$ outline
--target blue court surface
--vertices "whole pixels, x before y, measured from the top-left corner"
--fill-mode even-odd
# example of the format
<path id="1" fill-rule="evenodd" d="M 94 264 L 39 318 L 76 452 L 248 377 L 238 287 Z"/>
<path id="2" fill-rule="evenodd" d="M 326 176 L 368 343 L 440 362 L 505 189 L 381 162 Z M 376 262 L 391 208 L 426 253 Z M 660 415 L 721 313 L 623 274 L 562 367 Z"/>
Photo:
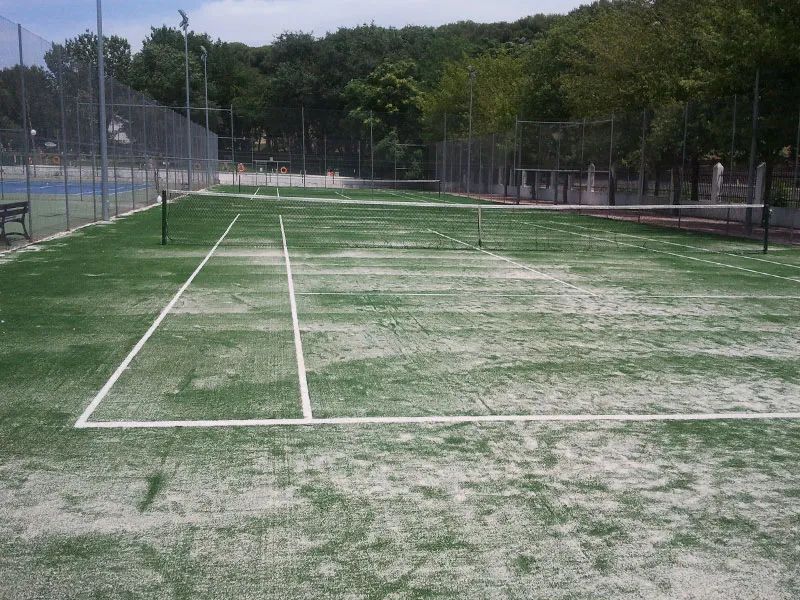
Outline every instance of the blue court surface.
<path id="1" fill-rule="evenodd" d="M 31 195 L 64 195 L 65 186 L 63 181 L 51 180 L 31 180 Z M 71 181 L 67 183 L 66 190 L 69 195 L 88 195 L 100 193 L 100 181 L 88 181 L 81 182 Z M 26 180 L 10 180 L 6 179 L 0 182 L 0 189 L 7 194 L 26 194 Z M 136 190 L 147 189 L 147 185 L 140 183 L 136 184 L 126 183 L 117 183 L 116 187 L 111 180 L 108 185 L 108 193 L 126 193 Z"/>

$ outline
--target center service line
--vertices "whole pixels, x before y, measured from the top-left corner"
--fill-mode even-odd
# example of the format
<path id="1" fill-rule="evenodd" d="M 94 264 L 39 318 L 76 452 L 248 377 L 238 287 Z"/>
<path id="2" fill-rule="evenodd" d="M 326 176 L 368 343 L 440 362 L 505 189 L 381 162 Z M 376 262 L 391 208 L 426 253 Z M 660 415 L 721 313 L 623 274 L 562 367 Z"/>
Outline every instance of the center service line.
<path id="1" fill-rule="evenodd" d="M 279 215 L 279 219 L 281 231 L 284 255 L 288 281 L 290 305 L 293 324 L 294 338 L 297 365 L 303 416 L 305 420 L 311 420 L 313 418 L 306 376 L 306 372 L 301 339 L 291 266 L 287 245 L 282 215 Z"/>

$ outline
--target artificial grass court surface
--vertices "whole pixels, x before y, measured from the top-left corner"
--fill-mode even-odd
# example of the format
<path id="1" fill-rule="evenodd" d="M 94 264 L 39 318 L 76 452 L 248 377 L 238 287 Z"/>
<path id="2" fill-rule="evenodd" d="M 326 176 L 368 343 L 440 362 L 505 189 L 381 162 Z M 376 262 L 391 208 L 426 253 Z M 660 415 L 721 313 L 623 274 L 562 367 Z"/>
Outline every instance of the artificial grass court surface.
<path id="1" fill-rule="evenodd" d="M 158 246 L 158 211 L 147 212 L 0 258 L 0 373 L 0 597 L 247 597 L 792 598 L 798 596 L 800 555 L 800 421 L 775 419 L 758 421 L 402 424 L 173 429 L 74 429 L 75 420 L 210 249 L 201 245 Z M 656 413 L 798 411 L 798 251 L 778 248 L 762 264 L 751 255 L 712 255 L 713 260 L 782 278 L 677 257 L 620 246 L 568 254 L 544 251 L 501 254 L 539 274 L 472 249 L 292 247 L 292 220 L 285 223 L 314 417 L 367 415 Z M 279 246 L 242 246 L 222 244 L 89 420 L 301 416 L 286 274 Z M 694 236 L 684 242 L 717 246 L 724 242 Z M 273 223 L 262 235 L 281 239 Z"/>

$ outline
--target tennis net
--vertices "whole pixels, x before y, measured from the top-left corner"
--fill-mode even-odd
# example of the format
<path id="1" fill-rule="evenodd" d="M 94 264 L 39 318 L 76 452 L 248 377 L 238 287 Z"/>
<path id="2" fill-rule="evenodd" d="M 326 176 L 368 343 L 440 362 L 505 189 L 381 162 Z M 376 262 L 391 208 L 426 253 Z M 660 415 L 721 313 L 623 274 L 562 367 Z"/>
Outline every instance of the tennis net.
<path id="1" fill-rule="evenodd" d="M 489 250 L 552 251 L 596 251 L 613 245 L 646 249 L 667 245 L 680 246 L 680 252 L 762 252 L 769 230 L 762 221 L 763 205 L 639 205 L 635 206 L 507 205 L 487 202 L 457 203 L 312 197 L 278 197 L 270 195 L 176 191 L 167 193 L 168 201 L 164 203 L 164 243 L 213 243 L 236 220 L 225 240 L 226 244 L 281 247 L 282 241 L 280 222 L 284 224 L 287 241 L 294 247 L 336 248 L 343 247 L 368 247 L 459 249 L 477 247 Z M 750 229 L 745 225 L 749 211 L 754 225 Z"/>

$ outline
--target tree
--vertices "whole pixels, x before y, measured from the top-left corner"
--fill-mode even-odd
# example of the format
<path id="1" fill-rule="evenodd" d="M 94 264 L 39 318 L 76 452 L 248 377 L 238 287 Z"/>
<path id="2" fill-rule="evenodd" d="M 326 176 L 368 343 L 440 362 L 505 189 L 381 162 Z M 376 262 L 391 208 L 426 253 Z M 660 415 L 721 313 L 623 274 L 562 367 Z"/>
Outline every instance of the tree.
<path id="1" fill-rule="evenodd" d="M 476 76 L 473 86 L 473 133 L 482 134 L 512 130 L 523 96 L 530 83 L 524 71 L 524 64 L 515 49 L 502 49 L 498 51 L 490 51 L 473 58 L 463 57 L 459 60 L 450 62 L 445 65 L 442 76 L 435 90 L 426 95 L 424 106 L 424 120 L 432 140 L 440 138 L 445 112 L 448 116 L 449 130 L 455 135 L 466 135 L 469 117 L 469 68 L 475 68 Z"/>

